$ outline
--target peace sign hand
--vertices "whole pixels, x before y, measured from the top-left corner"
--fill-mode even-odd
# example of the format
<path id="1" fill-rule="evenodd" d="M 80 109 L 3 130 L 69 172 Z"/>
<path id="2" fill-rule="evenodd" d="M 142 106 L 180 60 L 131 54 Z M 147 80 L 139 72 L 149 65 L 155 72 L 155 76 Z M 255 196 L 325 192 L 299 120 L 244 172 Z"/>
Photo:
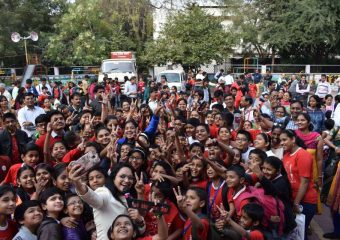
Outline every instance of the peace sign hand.
<path id="1" fill-rule="evenodd" d="M 173 191 L 176 197 L 177 202 L 178 206 L 182 211 L 186 209 L 187 205 L 186 207 L 186 201 L 185 203 L 186 197 L 182 195 L 180 187 L 178 185 L 178 193 L 174 187 L 173 190 Z"/>
<path id="2" fill-rule="evenodd" d="M 136 172 L 135 174 L 136 181 L 135 188 L 136 190 L 138 195 L 144 195 L 145 188 L 144 186 L 143 177 L 143 173 L 141 173 L 140 178 L 138 176 Z"/>
<path id="3" fill-rule="evenodd" d="M 220 214 L 220 218 L 225 219 L 227 219 L 229 216 L 229 214 L 225 209 L 222 203 L 220 203 L 220 206 L 216 205 L 217 208 Z"/>
<path id="4" fill-rule="evenodd" d="M 82 151 L 86 150 L 85 149 L 86 144 L 87 142 L 85 138 L 82 138 L 82 139 L 81 143 L 76 147 Z"/>
<path id="5" fill-rule="evenodd" d="M 137 106 L 137 100 L 135 99 L 136 100 L 132 99 L 131 102 L 130 107 L 130 111 L 133 112 L 134 112 Z"/>
<path id="6" fill-rule="evenodd" d="M 66 125 L 72 125 L 72 124 L 78 115 L 79 114 L 75 114 L 75 112 L 71 112 L 73 113 L 66 119 Z"/>

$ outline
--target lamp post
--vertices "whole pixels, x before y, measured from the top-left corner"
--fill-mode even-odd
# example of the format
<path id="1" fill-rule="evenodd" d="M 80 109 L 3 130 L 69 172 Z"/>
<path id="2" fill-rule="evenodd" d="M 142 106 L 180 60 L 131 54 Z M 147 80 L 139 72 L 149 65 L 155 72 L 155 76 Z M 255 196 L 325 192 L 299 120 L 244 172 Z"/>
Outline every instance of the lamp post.
<path id="1" fill-rule="evenodd" d="M 29 39 L 31 39 L 33 41 L 37 41 L 38 39 L 38 34 L 35 32 L 31 32 L 29 36 L 23 37 L 21 37 L 19 33 L 15 32 L 14 31 L 11 35 L 11 40 L 16 43 L 23 39 L 24 41 L 25 56 L 26 60 L 26 65 L 28 65 L 28 61 L 27 46 L 26 40 Z"/>

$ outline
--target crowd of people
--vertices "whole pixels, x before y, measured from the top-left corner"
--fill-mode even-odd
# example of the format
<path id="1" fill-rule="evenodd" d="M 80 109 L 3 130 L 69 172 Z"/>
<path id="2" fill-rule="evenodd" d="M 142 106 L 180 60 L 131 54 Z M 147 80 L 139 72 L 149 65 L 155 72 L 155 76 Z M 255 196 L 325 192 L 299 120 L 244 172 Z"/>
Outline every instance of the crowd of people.
<path id="1" fill-rule="evenodd" d="M 131 239 L 146 240 L 195 239 L 307 239 L 311 231 L 310 224 L 314 216 L 323 212 L 323 208 L 329 207 L 335 230 L 323 236 L 328 239 L 340 238 L 340 165 L 337 158 L 340 153 L 340 95 L 334 96 L 326 75 L 322 75 L 317 85 L 311 87 L 307 76 L 303 74 L 292 75 L 277 82 L 273 81 L 271 74 L 247 73 L 236 77 L 222 70 L 215 74 L 218 85 L 211 89 L 206 73 L 201 71 L 196 74 L 188 71 L 188 79 L 180 89 L 169 85 L 165 76 L 158 82 L 150 76 L 126 79 L 123 85 L 116 79 L 105 78 L 101 83 L 86 76 L 84 80 L 76 83 L 70 82 L 64 85 L 59 82 L 50 83 L 43 77 L 36 86 L 30 78 L 22 88 L 19 82 L 15 82 L 10 92 L 4 84 L 0 84 L 0 239 L 30 240 Z M 302 223 L 297 221 L 298 216 L 304 216 Z M 93 156 L 81 162 L 84 156 Z"/>

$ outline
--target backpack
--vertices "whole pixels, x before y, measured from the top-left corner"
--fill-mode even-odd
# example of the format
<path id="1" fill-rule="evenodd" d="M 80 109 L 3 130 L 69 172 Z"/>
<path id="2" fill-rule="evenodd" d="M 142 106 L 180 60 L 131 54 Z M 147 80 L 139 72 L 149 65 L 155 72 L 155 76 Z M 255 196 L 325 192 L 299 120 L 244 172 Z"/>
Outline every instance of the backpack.
<path id="1" fill-rule="evenodd" d="M 276 197 L 270 195 L 266 195 L 263 188 L 247 187 L 246 191 L 237 198 L 237 200 L 239 203 L 243 200 L 247 199 L 251 199 L 255 202 L 261 205 L 264 209 L 264 217 L 262 223 L 264 229 L 273 232 L 273 235 L 282 235 L 283 233 L 285 220 L 284 222 L 284 206 L 281 200 Z"/>

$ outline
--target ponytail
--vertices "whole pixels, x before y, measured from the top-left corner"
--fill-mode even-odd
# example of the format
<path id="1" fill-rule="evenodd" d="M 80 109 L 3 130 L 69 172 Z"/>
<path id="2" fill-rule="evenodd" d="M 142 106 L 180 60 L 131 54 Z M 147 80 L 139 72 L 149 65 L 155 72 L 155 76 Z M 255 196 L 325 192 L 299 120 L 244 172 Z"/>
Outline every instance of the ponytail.
<path id="1" fill-rule="evenodd" d="M 303 140 L 297 136 L 295 132 L 294 131 L 290 129 L 287 129 L 282 131 L 282 134 L 286 134 L 288 137 L 292 139 L 295 138 L 295 144 L 300 147 L 304 149 L 306 149 L 306 146 Z"/>

